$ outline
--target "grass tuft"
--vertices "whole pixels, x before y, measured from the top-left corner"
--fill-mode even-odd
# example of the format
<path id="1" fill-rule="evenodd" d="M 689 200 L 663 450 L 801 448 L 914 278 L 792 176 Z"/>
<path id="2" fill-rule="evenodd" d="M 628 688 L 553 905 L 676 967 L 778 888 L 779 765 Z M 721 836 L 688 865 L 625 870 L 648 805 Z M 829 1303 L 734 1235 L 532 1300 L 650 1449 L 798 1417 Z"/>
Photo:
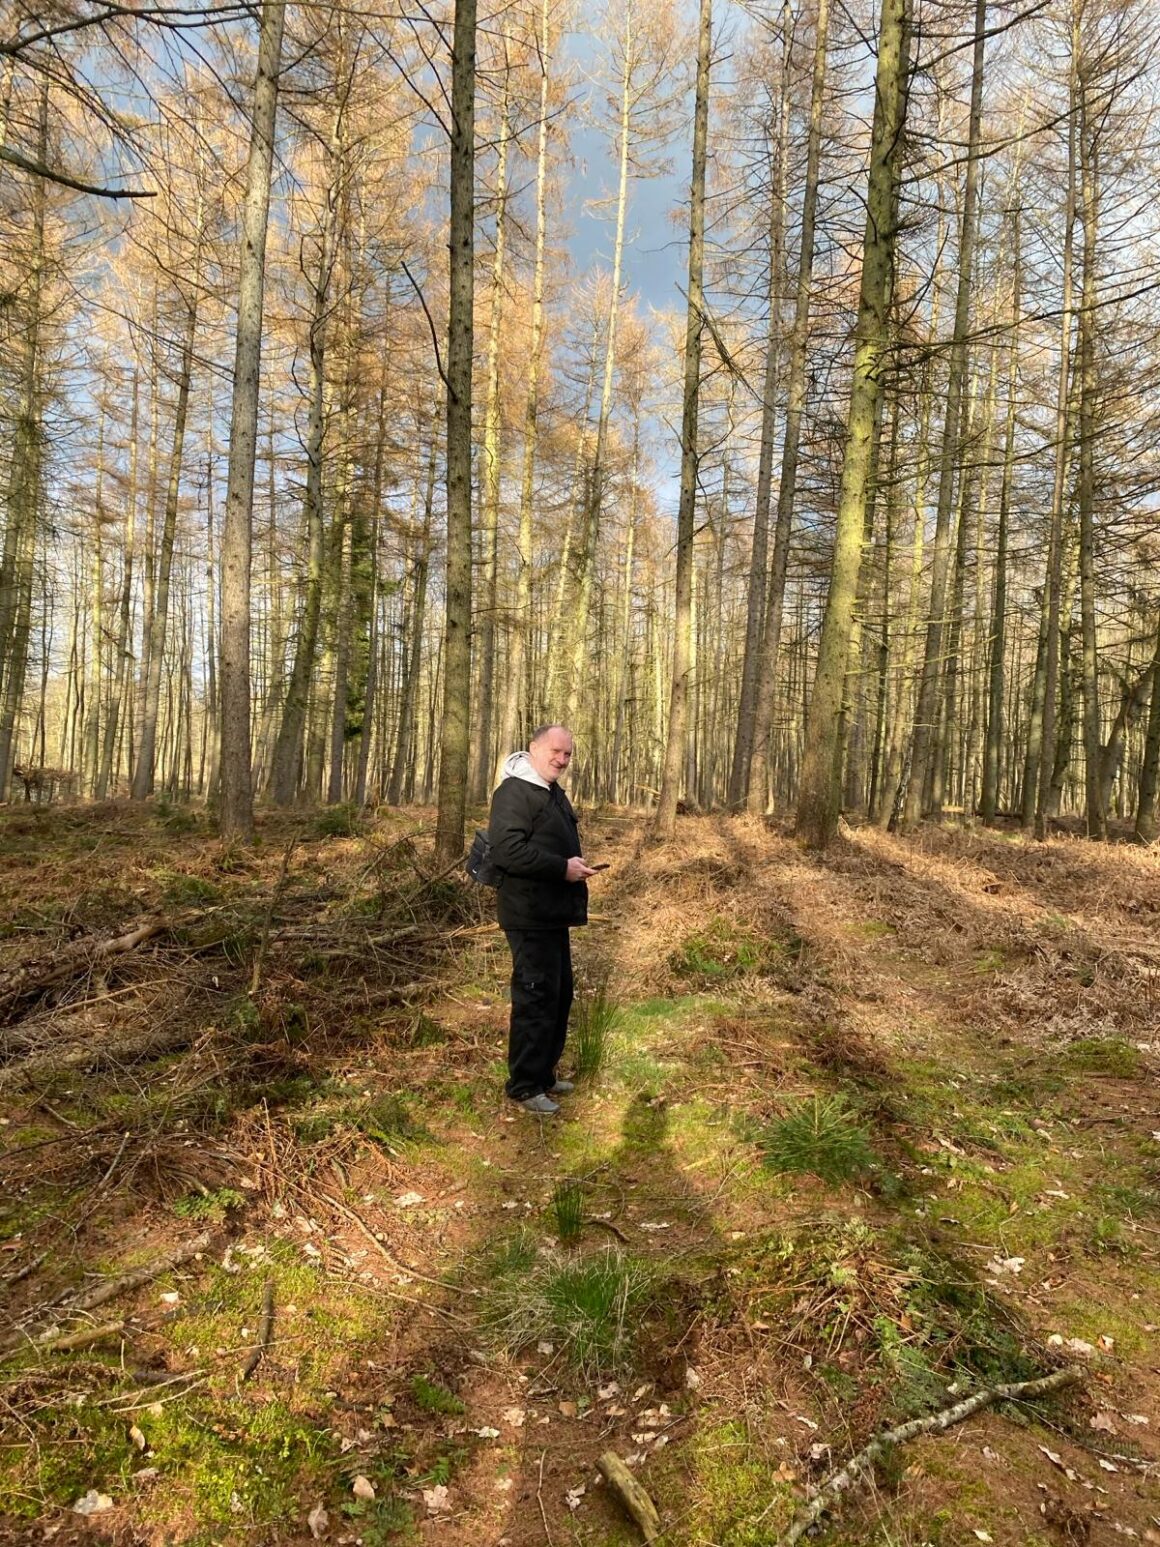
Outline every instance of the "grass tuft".
<path id="1" fill-rule="evenodd" d="M 580 1238 L 583 1229 L 584 1211 L 584 1195 L 582 1185 L 574 1179 L 566 1179 L 557 1183 L 552 1194 L 551 1207 L 559 1240 L 566 1244 L 574 1242 Z"/>
<path id="2" fill-rule="evenodd" d="M 840 1094 L 827 1097 L 815 1096 L 782 1118 L 769 1125 L 759 1140 L 764 1162 L 771 1169 L 779 1173 L 812 1174 L 833 1185 L 856 1180 L 871 1170 L 876 1162 L 867 1129 Z"/>
<path id="3" fill-rule="evenodd" d="M 579 1078 L 593 1078 L 601 1072 L 608 1062 L 612 1040 L 619 1018 L 619 1008 L 611 997 L 606 983 L 600 982 L 587 994 L 578 999 L 573 1009 L 571 1020 L 570 1043 L 573 1069 Z"/>
<path id="4" fill-rule="evenodd" d="M 631 1369 L 636 1333 L 653 1291 L 653 1276 L 646 1264 L 612 1247 L 578 1260 L 563 1261 L 552 1255 L 536 1255 L 529 1268 L 508 1272 L 492 1280 L 484 1308 L 484 1321 L 509 1353 L 515 1354 L 530 1344 L 544 1338 L 553 1342 L 586 1380 Z M 527 1263 L 526 1253 L 520 1252 L 519 1261 Z"/>

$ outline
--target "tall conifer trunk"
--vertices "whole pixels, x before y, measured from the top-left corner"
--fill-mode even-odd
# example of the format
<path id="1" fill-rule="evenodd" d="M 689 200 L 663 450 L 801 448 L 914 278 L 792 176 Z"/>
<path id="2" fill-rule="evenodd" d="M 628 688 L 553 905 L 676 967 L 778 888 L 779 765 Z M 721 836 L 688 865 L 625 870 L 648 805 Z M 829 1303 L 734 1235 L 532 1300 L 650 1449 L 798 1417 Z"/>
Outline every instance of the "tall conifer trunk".
<path id="1" fill-rule="evenodd" d="M 450 287 L 447 360 L 447 525 L 446 602 L 443 661 L 444 683 L 435 850 L 438 863 L 450 864 L 463 849 L 470 723 L 472 551 L 472 447 L 471 438 L 474 270 L 474 155 L 476 0 L 456 0 L 452 54 L 450 178 Z"/>
<path id="2" fill-rule="evenodd" d="M 809 708 L 797 812 L 797 832 L 811 847 L 824 848 L 837 833 L 842 785 L 840 721 L 845 694 L 845 678 L 860 565 L 878 399 L 887 348 L 896 236 L 895 180 L 906 113 L 910 41 L 910 0 L 882 0 L 863 254 L 853 379 L 839 494 L 833 563 Z"/>
<path id="3" fill-rule="evenodd" d="M 685 771 L 690 679 L 692 661 L 694 533 L 701 358 L 704 323 L 703 298 L 704 221 L 711 41 L 711 0 L 700 0 L 700 11 L 691 185 L 687 316 L 682 421 L 680 495 L 677 528 L 676 601 L 669 726 L 656 819 L 657 836 L 672 838 L 680 790 Z"/>
<path id="4" fill-rule="evenodd" d="M 222 540 L 221 701 L 221 826 L 223 838 L 249 841 L 253 834 L 250 714 L 250 642 L 252 519 L 261 352 L 266 242 L 279 74 L 285 13 L 284 0 L 263 0 L 257 76 L 255 84 L 240 258 L 239 298 L 226 503 Z"/>

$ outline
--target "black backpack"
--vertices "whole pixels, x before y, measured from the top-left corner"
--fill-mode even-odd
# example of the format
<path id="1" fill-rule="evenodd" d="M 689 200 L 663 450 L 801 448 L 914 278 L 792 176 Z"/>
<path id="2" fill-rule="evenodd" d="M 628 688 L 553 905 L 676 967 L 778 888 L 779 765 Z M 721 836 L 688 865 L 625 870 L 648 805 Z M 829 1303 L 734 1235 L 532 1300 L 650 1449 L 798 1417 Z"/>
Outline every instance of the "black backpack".
<path id="1" fill-rule="evenodd" d="M 464 869 L 469 878 L 480 885 L 494 888 L 499 886 L 504 874 L 494 863 L 491 856 L 491 844 L 486 830 L 477 829 L 472 843 L 464 862 Z"/>

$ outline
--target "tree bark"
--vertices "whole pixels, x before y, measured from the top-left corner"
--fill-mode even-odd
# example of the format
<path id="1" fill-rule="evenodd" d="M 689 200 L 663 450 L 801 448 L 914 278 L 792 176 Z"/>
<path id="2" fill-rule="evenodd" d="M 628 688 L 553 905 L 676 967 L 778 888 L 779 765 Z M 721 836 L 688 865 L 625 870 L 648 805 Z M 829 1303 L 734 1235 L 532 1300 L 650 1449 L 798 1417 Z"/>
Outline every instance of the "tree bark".
<path id="1" fill-rule="evenodd" d="M 447 474 L 447 543 L 444 651 L 444 687 L 435 854 L 437 864 L 449 865 L 462 851 L 469 758 L 472 594 L 472 447 L 471 438 L 474 270 L 474 153 L 476 0 L 456 0 L 452 52 L 450 179 L 450 285 L 446 390 Z"/>
<path id="2" fill-rule="evenodd" d="M 669 726 L 655 826 L 657 837 L 670 840 L 674 832 L 678 800 L 685 768 L 692 641 L 692 606 L 695 508 L 697 488 L 698 438 L 702 336 L 704 327 L 703 286 L 705 195 L 711 47 L 711 0 L 700 0 L 700 9 L 690 202 L 690 224 L 681 452 L 680 492 L 677 528 L 676 591 Z"/>
<path id="3" fill-rule="evenodd" d="M 773 551 L 755 700 L 749 765 L 739 782 L 745 785 L 749 811 L 757 814 L 764 811 L 769 777 L 769 745 L 778 679 L 778 657 L 805 397 L 819 177 L 822 120 L 827 60 L 829 0 L 819 0 L 816 29 L 799 259 L 793 323 L 782 456 L 774 530 Z"/>
<path id="4" fill-rule="evenodd" d="M 950 554 L 950 538 L 956 470 L 959 457 L 961 402 L 967 366 L 973 264 L 977 225 L 979 140 L 981 130 L 986 0 L 976 0 L 970 117 L 959 253 L 957 293 L 948 371 L 947 395 L 941 451 L 929 618 L 915 720 L 912 752 L 904 814 L 907 825 L 914 825 L 922 815 L 924 795 L 938 754 L 937 722 Z"/>
<path id="5" fill-rule="evenodd" d="M 221 699 L 221 832 L 226 841 L 251 841 L 253 834 L 253 801 L 251 775 L 250 648 L 252 521 L 261 354 L 266 242 L 279 75 L 285 14 L 285 0 L 263 0 L 240 253 L 239 298 L 226 501 L 222 538 Z"/>
<path id="6" fill-rule="evenodd" d="M 910 40 L 910 0 L 882 0 L 863 254 L 853 378 L 840 485 L 833 562 L 808 716 L 797 812 L 797 832 L 810 847 L 825 848 L 837 832 L 842 784 L 840 723 L 852 620 L 860 567 L 876 412 L 888 344 L 896 233 L 895 175 L 906 114 Z"/>

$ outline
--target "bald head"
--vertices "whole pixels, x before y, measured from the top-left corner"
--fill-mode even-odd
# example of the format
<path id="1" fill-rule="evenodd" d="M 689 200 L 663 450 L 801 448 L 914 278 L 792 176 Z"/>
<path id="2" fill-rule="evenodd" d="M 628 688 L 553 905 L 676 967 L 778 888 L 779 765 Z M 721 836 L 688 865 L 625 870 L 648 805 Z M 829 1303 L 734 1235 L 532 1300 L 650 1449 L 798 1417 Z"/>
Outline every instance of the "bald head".
<path id="1" fill-rule="evenodd" d="M 535 772 L 549 784 L 554 784 L 567 769 L 572 756 L 573 740 L 571 733 L 566 727 L 551 723 L 536 730 L 529 744 L 528 755 Z"/>

